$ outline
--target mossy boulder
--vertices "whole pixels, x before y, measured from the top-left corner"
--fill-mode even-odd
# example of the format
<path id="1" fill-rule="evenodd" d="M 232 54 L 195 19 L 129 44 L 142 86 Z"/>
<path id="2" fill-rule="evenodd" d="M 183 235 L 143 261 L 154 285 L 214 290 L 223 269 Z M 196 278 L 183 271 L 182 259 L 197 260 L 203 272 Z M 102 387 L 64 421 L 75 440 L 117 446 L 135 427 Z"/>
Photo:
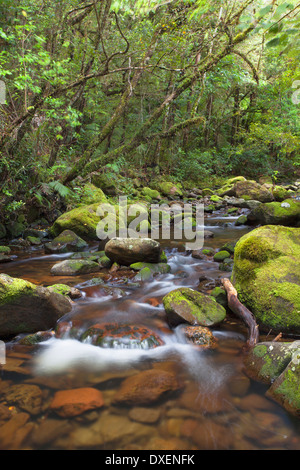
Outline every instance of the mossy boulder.
<path id="1" fill-rule="evenodd" d="M 252 210 L 248 216 L 248 221 L 254 223 L 265 225 L 273 225 L 296 226 L 300 221 L 300 201 L 292 199 L 288 199 L 282 202 L 274 202 L 263 204 L 261 204 Z"/>
<path id="2" fill-rule="evenodd" d="M 11 252 L 11 248 L 7 246 L 0 246 L 0 253 L 3 254 L 10 254 Z"/>
<path id="3" fill-rule="evenodd" d="M 106 243 L 105 248 L 105 255 L 113 262 L 115 262 L 121 265 L 128 266 L 136 262 L 159 263 L 161 256 L 161 246 L 159 242 L 155 240 L 147 238 L 113 238 Z"/>
<path id="4" fill-rule="evenodd" d="M 130 265 L 130 268 L 136 271 L 140 271 L 145 268 L 149 268 L 150 271 L 154 274 L 165 274 L 170 272 L 171 268 L 167 263 L 163 262 L 159 263 L 154 263 L 138 262 Z"/>
<path id="5" fill-rule="evenodd" d="M 149 280 L 153 278 L 153 271 L 148 267 L 146 266 L 141 269 L 140 269 L 138 273 L 133 279 L 134 282 L 138 282 L 140 281 L 144 282 Z"/>
<path id="6" fill-rule="evenodd" d="M 73 276 L 90 273 L 98 272 L 101 269 L 98 263 L 88 259 L 70 259 L 66 260 L 56 263 L 51 269 L 51 275 L 58 275 Z"/>
<path id="7" fill-rule="evenodd" d="M 174 184 L 173 182 L 163 181 L 162 182 L 158 182 L 157 185 L 159 192 L 163 195 L 167 197 L 181 197 L 183 194 L 181 188 L 179 184 Z"/>
<path id="8" fill-rule="evenodd" d="M 144 187 L 141 192 L 143 196 L 145 196 L 150 200 L 148 201 L 156 200 L 160 200 L 161 198 L 161 196 L 158 190 L 152 189 L 148 187 Z"/>
<path id="9" fill-rule="evenodd" d="M 225 196 L 235 196 L 234 186 L 236 182 L 242 181 L 246 181 L 246 178 L 242 176 L 238 176 L 240 177 L 229 178 L 231 179 L 226 180 L 221 188 L 216 192 L 217 194 L 218 195 L 222 197 Z"/>
<path id="10" fill-rule="evenodd" d="M 275 199 L 275 201 L 277 201 L 281 202 L 287 199 L 289 199 L 289 191 L 283 187 L 281 186 L 276 186 L 272 188 L 272 192 Z"/>
<path id="11" fill-rule="evenodd" d="M 220 204 L 224 203 L 224 199 L 217 195 L 214 195 L 214 194 L 210 197 L 210 201 L 214 203 L 218 203 Z"/>
<path id="12" fill-rule="evenodd" d="M 96 240 L 98 239 L 96 231 L 97 225 L 100 221 L 100 217 L 97 213 L 97 210 L 100 204 L 96 204 L 88 205 L 79 207 L 65 213 L 58 217 L 52 226 L 50 231 L 54 236 L 58 236 L 62 232 L 65 230 L 70 230 L 74 232 L 79 236 L 85 239 Z"/>
<path id="13" fill-rule="evenodd" d="M 236 243 L 237 242 L 226 242 L 220 249 L 222 252 L 223 250 L 229 252 L 230 254 L 234 254 Z"/>
<path id="14" fill-rule="evenodd" d="M 76 288 L 63 284 L 55 284 L 51 286 L 46 287 L 52 292 L 55 292 L 62 295 L 69 297 L 71 299 L 76 299 L 82 297 L 82 294 L 80 290 Z"/>
<path id="15" fill-rule="evenodd" d="M 234 184 L 234 194 L 237 198 L 241 198 L 249 200 L 254 200 L 266 203 L 274 200 L 274 197 L 271 191 L 267 187 L 256 182 L 247 180 L 248 181 L 239 181 Z"/>
<path id="16" fill-rule="evenodd" d="M 37 286 L 30 282 L 22 279 L 11 277 L 5 274 L 0 274 L 0 336 L 3 337 L 25 333 L 32 333 L 43 330 L 47 330 L 54 327 L 59 318 L 70 311 L 72 307 L 69 300 L 62 295 L 51 291 L 43 287 Z"/>
<path id="17" fill-rule="evenodd" d="M 300 228 L 295 228 L 279 226 L 264 226 L 256 229 L 242 237 L 238 242 L 235 248 L 234 265 L 232 276 L 232 281 L 236 288 L 241 302 L 245 304 L 255 316 L 258 323 L 262 329 L 294 334 L 300 334 L 300 266 L 299 262 L 300 256 Z"/>
<path id="18" fill-rule="evenodd" d="M 202 196 L 213 196 L 214 192 L 212 189 L 208 188 L 204 188 L 203 190 L 202 188 Z"/>
<path id="19" fill-rule="evenodd" d="M 98 261 L 99 264 L 101 268 L 110 268 L 112 266 L 112 262 L 105 254 L 99 258 Z"/>
<path id="20" fill-rule="evenodd" d="M 218 286 L 217 286 L 212 290 L 211 294 L 216 300 L 217 302 L 225 308 L 228 306 L 228 300 L 226 290 Z"/>
<path id="21" fill-rule="evenodd" d="M 63 214 L 56 220 L 52 226 L 50 231 L 53 236 L 57 236 L 65 230 L 70 230 L 74 232 L 85 240 L 99 240 L 99 232 L 98 232 L 100 221 L 102 224 L 109 237 L 114 229 L 125 228 L 125 223 L 119 213 L 119 206 L 110 205 L 104 206 L 96 203 L 94 204 L 81 206 Z M 107 211 L 103 209 L 107 208 Z"/>
<path id="22" fill-rule="evenodd" d="M 9 222 L 6 227 L 7 230 L 11 238 L 16 238 L 22 236 L 26 228 L 26 226 L 23 222 L 15 221 L 13 222 Z"/>
<path id="23" fill-rule="evenodd" d="M 235 226 L 239 226 L 246 225 L 248 220 L 247 215 L 243 214 L 245 215 L 238 216 L 240 217 L 236 220 L 235 225 Z"/>
<path id="24" fill-rule="evenodd" d="M 267 397 L 272 399 L 281 405 L 290 413 L 299 418 L 300 416 L 300 351 L 299 340 L 293 352 L 292 358 L 288 365 L 276 380 L 272 384 L 266 394 Z"/>
<path id="25" fill-rule="evenodd" d="M 226 318 L 226 310 L 221 305 L 216 302 L 215 298 L 189 288 L 179 288 L 172 291 L 163 298 L 163 302 L 168 322 L 171 327 L 174 327 L 182 323 L 188 323 L 194 325 L 205 326 L 209 327 L 220 323 Z"/>
<path id="26" fill-rule="evenodd" d="M 87 184 L 83 186 L 80 199 L 81 204 L 86 205 L 97 203 L 99 204 L 108 202 L 106 197 L 103 191 L 98 187 L 97 187 L 91 183 L 87 183 Z"/>
<path id="27" fill-rule="evenodd" d="M 25 239 L 28 237 L 33 237 L 38 238 L 41 240 L 47 237 L 48 236 L 48 232 L 47 230 L 32 228 L 28 227 L 24 232 L 24 234 L 23 234 Z"/>
<path id="28" fill-rule="evenodd" d="M 91 178 L 91 183 L 96 187 L 101 189 L 106 195 L 111 196 L 116 196 L 122 193 L 122 188 L 124 185 L 124 179 L 118 174 L 105 167 L 103 172 L 96 172 L 92 173 Z"/>
<path id="29" fill-rule="evenodd" d="M 61 253 L 74 252 L 78 252 L 82 250 L 88 246 L 85 240 L 84 240 L 71 230 L 64 230 L 61 234 L 57 236 L 54 240 L 50 242 L 45 244 L 45 251 L 48 253 Z"/>
<path id="30" fill-rule="evenodd" d="M 42 243 L 40 238 L 38 237 L 31 236 L 27 236 L 26 239 L 30 244 L 30 245 L 37 246 L 42 244 L 40 243 Z"/>
<path id="31" fill-rule="evenodd" d="M 274 382 L 284 370 L 292 359 L 296 345 L 300 352 L 300 341 L 295 342 L 264 342 L 258 343 L 252 348 L 248 352 L 244 359 L 245 373 L 254 380 L 270 385 Z"/>
<path id="32" fill-rule="evenodd" d="M 216 253 L 215 254 L 213 258 L 215 262 L 223 262 L 225 259 L 230 258 L 230 253 L 226 250 L 222 250 Z"/>

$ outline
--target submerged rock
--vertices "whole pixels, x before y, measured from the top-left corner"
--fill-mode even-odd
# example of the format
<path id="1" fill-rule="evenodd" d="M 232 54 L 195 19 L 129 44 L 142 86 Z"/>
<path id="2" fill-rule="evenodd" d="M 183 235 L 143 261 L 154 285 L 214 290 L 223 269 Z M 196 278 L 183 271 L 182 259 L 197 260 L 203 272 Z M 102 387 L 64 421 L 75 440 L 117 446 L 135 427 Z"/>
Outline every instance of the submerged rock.
<path id="1" fill-rule="evenodd" d="M 139 373 L 124 380 L 120 388 L 116 393 L 114 400 L 114 404 L 131 405 L 146 405 L 155 402 L 168 392 L 173 392 L 180 389 L 180 385 L 176 377 L 173 373 L 156 369 L 151 369 Z"/>
<path id="2" fill-rule="evenodd" d="M 152 349 L 164 344 L 160 337 L 155 332 L 148 328 L 143 326 L 129 325 L 128 324 L 120 325 L 113 323 L 104 323 L 102 324 L 96 324 L 92 326 L 81 335 L 80 339 L 81 341 L 90 343 L 103 348 L 126 349 Z"/>
<path id="3" fill-rule="evenodd" d="M 103 407 L 104 403 L 103 397 L 101 392 L 97 389 L 90 387 L 81 388 L 68 390 L 63 390 L 56 392 L 52 401 L 50 405 L 50 409 L 63 418 L 70 417 L 78 416 L 87 411 Z"/>
<path id="4" fill-rule="evenodd" d="M 45 251 L 49 253 L 58 253 L 77 252 L 81 251 L 88 246 L 86 242 L 72 231 L 70 230 L 65 230 L 52 241 L 45 244 Z"/>
<path id="5" fill-rule="evenodd" d="M 226 316 L 226 310 L 221 305 L 216 302 L 215 298 L 189 288 L 178 288 L 168 294 L 163 298 L 163 302 L 167 317 L 168 322 L 171 327 L 177 326 L 178 324 L 187 322 L 194 325 L 207 326 L 215 325 L 223 321 Z"/>
<path id="6" fill-rule="evenodd" d="M 300 255 L 300 228 L 294 228 L 279 226 L 263 226 L 252 231 L 241 238 L 235 247 L 234 264 L 232 281 L 238 293 L 240 301 L 245 304 L 254 315 L 261 328 L 278 332 L 296 334 L 300 334 L 300 318 L 299 314 L 300 308 L 300 267 L 299 263 Z"/>
<path id="7" fill-rule="evenodd" d="M 105 255 L 113 262 L 115 262 L 121 265 L 129 266 L 134 263 L 138 262 L 159 263 L 161 255 L 161 246 L 159 242 L 148 238 L 113 238 L 106 243 L 105 248 Z"/>
<path id="8" fill-rule="evenodd" d="M 19 407 L 23 410 L 33 415 L 36 415 L 42 412 L 44 402 L 42 390 L 36 385 L 26 384 L 15 384 L 11 385 L 5 395 L 5 398 L 8 403 L 15 405 Z"/>
<path id="9" fill-rule="evenodd" d="M 11 277 L 5 274 L 0 274 L 0 335 L 1 337 L 23 333 L 33 333 L 38 331 L 47 330 L 53 327 L 59 318 L 71 310 L 72 308 L 69 300 L 62 295 L 51 291 L 46 288 L 35 285 L 25 280 Z"/>
<path id="10" fill-rule="evenodd" d="M 48 340 L 53 337 L 53 333 L 50 331 L 42 331 L 32 334 L 28 335 L 22 338 L 19 342 L 19 344 L 31 346 L 33 346 L 40 343 Z"/>

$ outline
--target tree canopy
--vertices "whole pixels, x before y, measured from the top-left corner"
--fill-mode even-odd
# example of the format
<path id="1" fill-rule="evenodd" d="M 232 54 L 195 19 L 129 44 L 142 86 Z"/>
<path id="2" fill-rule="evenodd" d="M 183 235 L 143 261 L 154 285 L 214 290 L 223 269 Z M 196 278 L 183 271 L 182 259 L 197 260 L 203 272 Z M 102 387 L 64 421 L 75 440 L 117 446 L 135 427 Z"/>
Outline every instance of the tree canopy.
<path id="1" fill-rule="evenodd" d="M 300 55 L 300 4 L 295 1 L 272 0 L 207 0 L 141 0 L 137 1 L 125 0 L 1 0 L 0 5 L 0 78 L 6 86 L 6 102 L 0 105 L 0 175 L 2 190 L 2 202 L 20 201 L 38 191 L 40 184 L 47 183 L 75 186 L 76 178 L 89 178 L 91 174 L 108 166 L 115 172 L 132 170 L 157 174 L 171 174 L 173 178 L 198 184 L 204 179 L 243 172 L 254 178 L 279 172 L 284 175 L 298 174 L 300 162 L 300 125 L 299 121 Z"/>

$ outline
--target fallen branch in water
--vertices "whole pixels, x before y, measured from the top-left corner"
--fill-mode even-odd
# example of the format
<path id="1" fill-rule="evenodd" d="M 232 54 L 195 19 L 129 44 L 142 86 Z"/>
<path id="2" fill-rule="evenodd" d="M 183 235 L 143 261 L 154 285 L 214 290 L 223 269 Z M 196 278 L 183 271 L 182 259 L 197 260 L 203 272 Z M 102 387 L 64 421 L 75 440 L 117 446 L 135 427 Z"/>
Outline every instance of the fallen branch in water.
<path id="1" fill-rule="evenodd" d="M 232 284 L 229 279 L 223 278 L 221 281 L 227 293 L 228 303 L 229 308 L 240 318 L 242 319 L 247 326 L 249 330 L 249 337 L 247 343 L 247 347 L 254 347 L 257 343 L 259 339 L 259 330 L 254 316 L 251 311 L 248 310 L 238 299 L 237 291 Z"/>
<path id="2" fill-rule="evenodd" d="M 282 336 L 282 335 L 281 331 L 272 341 L 272 342 L 276 342 L 280 340 L 281 340 Z"/>

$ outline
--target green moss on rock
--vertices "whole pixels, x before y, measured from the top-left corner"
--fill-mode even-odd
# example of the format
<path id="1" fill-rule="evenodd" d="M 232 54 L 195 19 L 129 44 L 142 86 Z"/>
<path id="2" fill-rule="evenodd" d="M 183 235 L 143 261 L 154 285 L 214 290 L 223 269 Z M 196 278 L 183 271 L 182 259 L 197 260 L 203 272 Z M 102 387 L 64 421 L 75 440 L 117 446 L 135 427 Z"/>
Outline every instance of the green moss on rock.
<path id="1" fill-rule="evenodd" d="M 153 199 L 157 200 L 161 199 L 161 195 L 160 195 L 159 191 L 152 189 L 148 187 L 144 187 L 141 192 L 142 192 L 142 195 L 148 197 L 151 202 Z"/>
<path id="2" fill-rule="evenodd" d="M 213 258 L 215 262 L 221 262 L 228 258 L 230 258 L 230 253 L 228 251 L 224 250 L 223 250 L 216 253 L 215 254 Z"/>
<path id="3" fill-rule="evenodd" d="M 216 302 L 215 298 L 189 288 L 178 288 L 168 294 L 163 298 L 163 302 L 167 317 L 168 322 L 172 327 L 185 322 L 196 325 L 205 326 L 211 326 L 222 322 L 226 316 L 226 310 L 221 305 Z"/>
<path id="4" fill-rule="evenodd" d="M 300 416 L 300 352 L 299 341 L 297 341 L 298 344 L 293 353 L 292 359 L 282 373 L 272 384 L 266 394 L 270 398 L 271 398 L 277 402 L 289 412 L 299 418 Z"/>
<path id="5" fill-rule="evenodd" d="M 263 342 L 255 345 L 248 353 L 245 357 L 244 362 L 245 370 L 248 376 L 257 381 L 268 384 L 270 385 L 274 380 L 278 378 L 288 365 L 292 358 L 294 349 L 293 343 L 285 342 Z"/>
<path id="6" fill-rule="evenodd" d="M 258 223 L 262 225 L 273 225 L 296 226 L 300 221 L 300 201 L 292 199 L 288 199 L 281 202 L 270 202 L 272 203 L 261 204 L 253 209 L 248 216 L 248 220 L 251 222 Z"/>
<path id="7" fill-rule="evenodd" d="M 83 186 L 80 201 L 83 205 L 87 205 L 97 203 L 99 204 L 108 202 L 106 197 L 104 193 L 101 189 L 90 183 L 87 184 Z"/>
<path id="8" fill-rule="evenodd" d="M 277 226 L 265 226 L 256 229 L 241 238 L 235 248 L 234 265 L 232 280 L 238 292 L 239 298 L 254 314 L 262 329 L 271 329 L 276 332 L 282 332 L 300 334 L 300 267 L 299 263 L 300 255 L 300 229 L 296 228 Z"/>
<path id="9" fill-rule="evenodd" d="M 10 247 L 6 246 L 0 246 L 0 253 L 3 254 L 9 254 L 11 251 Z"/>

